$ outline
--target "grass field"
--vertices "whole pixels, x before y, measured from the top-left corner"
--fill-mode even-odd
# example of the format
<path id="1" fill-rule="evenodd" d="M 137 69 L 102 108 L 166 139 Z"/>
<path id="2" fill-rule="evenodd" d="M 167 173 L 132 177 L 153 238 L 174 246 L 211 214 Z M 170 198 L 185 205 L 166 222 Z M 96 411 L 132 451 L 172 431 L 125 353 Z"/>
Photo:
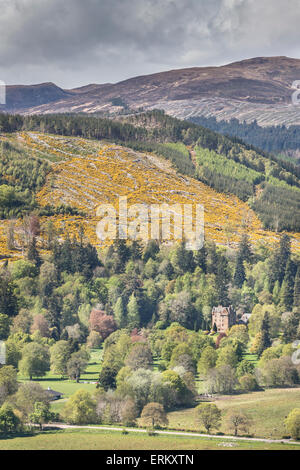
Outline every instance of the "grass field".
<path id="1" fill-rule="evenodd" d="M 41 386 L 45 389 L 50 388 L 53 390 L 63 393 L 64 397 L 60 400 L 55 401 L 51 403 L 52 411 L 58 412 L 61 410 L 68 398 L 78 390 L 83 389 L 87 391 L 92 392 L 96 390 L 96 384 L 91 382 L 96 382 L 98 379 L 101 366 L 102 353 L 103 353 L 102 349 L 95 349 L 91 351 L 91 357 L 85 373 L 80 377 L 80 383 L 77 383 L 73 380 L 63 379 L 58 376 L 48 372 L 45 377 L 34 380 L 34 382 L 40 383 Z M 18 379 L 21 383 L 29 380 L 19 375 Z"/>
<path id="2" fill-rule="evenodd" d="M 243 354 L 243 359 L 248 361 L 252 363 L 256 368 L 257 365 L 259 360 L 257 355 L 249 352 L 245 352 L 247 353 Z"/>
<path id="3" fill-rule="evenodd" d="M 300 388 L 295 389 L 271 389 L 260 392 L 255 392 L 234 396 L 223 396 L 215 400 L 216 405 L 222 410 L 224 418 L 230 410 L 245 412 L 252 420 L 253 424 L 250 431 L 255 437 L 275 438 L 282 438 L 286 433 L 284 423 L 284 419 L 293 408 L 300 408 Z M 192 408 L 168 413 L 169 423 L 169 427 L 173 429 L 179 429 L 203 431 L 197 424 L 195 418 L 195 409 Z M 224 419 L 220 431 L 229 434 L 231 433 L 226 427 Z"/>
<path id="4" fill-rule="evenodd" d="M 10 439 L 0 439 L 0 450 L 110 450 L 227 450 L 300 450 L 300 445 L 275 443 L 277 444 L 255 442 L 237 442 L 219 439 L 214 439 L 194 437 L 164 436 L 156 436 L 140 435 L 137 433 L 130 433 L 130 435 L 123 435 L 119 432 L 100 431 L 88 430 L 65 430 L 63 431 L 48 431 L 34 436 L 24 437 L 18 437 Z"/>

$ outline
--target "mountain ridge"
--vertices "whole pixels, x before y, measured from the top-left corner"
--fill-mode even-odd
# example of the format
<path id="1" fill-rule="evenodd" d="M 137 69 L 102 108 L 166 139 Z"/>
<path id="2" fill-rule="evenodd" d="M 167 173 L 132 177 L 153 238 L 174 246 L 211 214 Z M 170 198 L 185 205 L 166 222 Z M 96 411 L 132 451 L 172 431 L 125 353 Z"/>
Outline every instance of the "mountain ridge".
<path id="1" fill-rule="evenodd" d="M 127 109 L 136 110 L 140 108 L 147 110 L 158 108 L 175 117 L 184 118 L 202 115 L 207 117 L 214 116 L 218 119 L 229 119 L 233 117 L 250 122 L 256 119 L 261 125 L 280 124 L 300 124 L 300 107 L 292 105 L 292 83 L 300 77 L 300 59 L 279 56 L 275 57 L 259 57 L 247 59 L 226 65 L 177 69 L 146 75 L 141 75 L 115 83 L 91 84 L 68 90 L 59 87 L 51 82 L 34 85 L 15 85 L 7 87 L 7 105 L 0 109 L 4 111 L 25 114 L 81 113 L 116 113 Z"/>

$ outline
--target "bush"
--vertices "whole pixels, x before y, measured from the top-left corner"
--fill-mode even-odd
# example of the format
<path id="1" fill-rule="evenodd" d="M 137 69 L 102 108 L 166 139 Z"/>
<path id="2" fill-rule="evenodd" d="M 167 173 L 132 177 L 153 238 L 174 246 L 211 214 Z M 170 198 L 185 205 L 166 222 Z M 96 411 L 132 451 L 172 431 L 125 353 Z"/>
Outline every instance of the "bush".
<path id="1" fill-rule="evenodd" d="M 72 424 L 90 424 L 97 423 L 96 406 L 96 402 L 92 397 L 90 393 L 84 390 L 78 390 L 75 394 L 71 396 L 64 407 L 62 411 L 62 416 L 65 421 Z"/>
<path id="2" fill-rule="evenodd" d="M 87 346 L 91 349 L 98 349 L 100 348 L 102 343 L 103 343 L 103 339 L 101 335 L 96 331 L 91 331 L 87 339 Z"/>
<path id="3" fill-rule="evenodd" d="M 297 439 L 295 440 L 300 440 L 300 408 L 294 408 L 289 414 L 285 421 L 285 425 L 287 429 L 287 431 L 291 434 L 292 438 Z"/>
<path id="4" fill-rule="evenodd" d="M 250 374 L 245 374 L 247 375 L 242 376 L 239 380 L 240 385 L 242 390 L 246 392 L 254 391 L 258 389 L 258 384 L 254 375 Z"/>
<path id="5" fill-rule="evenodd" d="M 8 404 L 4 404 L 0 409 L 0 434 L 2 434 L 5 436 L 10 434 L 14 434 L 21 430 L 21 422 L 14 412 L 12 407 Z"/>

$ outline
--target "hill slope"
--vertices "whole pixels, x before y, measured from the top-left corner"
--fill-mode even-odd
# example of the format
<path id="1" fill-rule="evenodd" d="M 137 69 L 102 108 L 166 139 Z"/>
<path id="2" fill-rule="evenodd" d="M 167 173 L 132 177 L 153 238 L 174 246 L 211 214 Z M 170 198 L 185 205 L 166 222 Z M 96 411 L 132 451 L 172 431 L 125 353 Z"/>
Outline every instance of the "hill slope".
<path id="1" fill-rule="evenodd" d="M 154 153 L 170 161 L 176 170 L 183 175 L 195 178 L 221 193 L 235 195 L 254 209 L 266 228 L 276 231 L 286 230 L 300 232 L 300 168 L 291 163 L 280 160 L 273 156 L 246 145 L 235 139 L 228 138 L 197 125 L 173 118 L 160 111 L 152 111 L 122 118 L 121 121 L 76 115 L 48 115 L 22 116 L 0 115 L 0 130 L 10 132 L 23 130 L 45 132 L 51 134 L 77 136 L 91 139 L 106 140 L 114 144 L 118 143 L 139 152 Z M 8 172 L 8 177 L 3 179 L 10 184 L 12 174 L 19 174 L 20 150 L 5 149 L 5 162 L 2 173 Z M 23 183 L 18 185 L 21 192 L 12 208 L 8 200 L 4 214 L 11 216 L 20 212 L 20 204 L 32 204 L 33 198 L 21 193 L 27 188 Z M 27 167 L 26 172 L 26 179 L 32 190 L 37 191 L 31 179 L 32 171 Z M 41 173 L 38 179 L 40 185 L 45 176 L 45 168 L 39 163 Z M 51 154 L 51 160 L 55 161 L 56 156 Z"/>
<path id="2" fill-rule="evenodd" d="M 45 84 L 28 87 L 8 87 L 8 104 L 4 110 L 11 112 L 30 113 L 82 112 L 89 113 L 118 111 L 125 108 L 164 109 L 168 114 L 181 118 L 203 115 L 208 116 L 215 116 L 219 119 L 227 119 L 235 117 L 241 120 L 252 121 L 256 118 L 261 125 L 280 124 L 300 124 L 300 107 L 292 106 L 291 97 L 293 91 L 291 87 L 294 80 L 300 79 L 300 60 L 283 57 L 262 57 L 242 61 L 219 67 L 199 67 L 170 71 L 132 78 L 115 84 L 90 85 L 72 90 L 62 90 L 56 87 L 55 94 L 52 84 L 46 84 L 51 90 L 41 90 Z"/>
<path id="3" fill-rule="evenodd" d="M 41 217 L 42 225 L 41 243 L 46 244 L 46 227 L 51 220 L 58 233 L 67 231 L 78 236 L 82 226 L 86 237 L 96 246 L 102 245 L 96 236 L 96 225 L 99 220 L 96 216 L 96 208 L 99 204 L 109 202 L 116 205 L 119 195 L 128 195 L 128 205 L 139 202 L 148 203 L 199 203 L 205 206 L 205 237 L 218 243 L 234 246 L 244 231 L 248 232 L 252 243 L 265 242 L 273 246 L 279 239 L 279 235 L 265 230 L 255 213 L 247 205 L 234 196 L 222 194 L 192 178 L 178 174 L 168 161 L 157 156 L 110 144 L 81 138 L 49 135 L 33 132 L 16 133 L 2 138 L 22 148 L 27 155 L 31 154 L 32 158 L 47 159 L 51 164 L 51 169 L 46 178 L 46 182 L 37 193 L 37 199 L 40 205 L 46 207 L 50 205 L 56 207 L 64 204 L 78 209 L 80 215 L 64 214 Z M 22 221 L 18 219 L 15 226 L 15 249 L 7 250 L 6 239 L 9 220 L 1 220 L 0 243 L 2 257 L 20 255 L 22 250 Z M 300 249 L 300 234 L 291 234 L 294 251 Z"/>

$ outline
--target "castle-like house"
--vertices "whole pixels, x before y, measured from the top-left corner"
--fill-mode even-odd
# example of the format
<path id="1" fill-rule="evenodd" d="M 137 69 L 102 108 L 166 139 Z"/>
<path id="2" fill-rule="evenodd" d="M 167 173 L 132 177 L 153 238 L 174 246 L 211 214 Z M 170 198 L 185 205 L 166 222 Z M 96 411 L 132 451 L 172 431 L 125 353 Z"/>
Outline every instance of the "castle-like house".
<path id="1" fill-rule="evenodd" d="M 232 326 L 236 324 L 236 315 L 235 311 L 232 306 L 226 307 L 220 305 L 216 307 L 213 307 L 212 312 L 212 329 L 215 330 L 220 333 L 225 333 Z"/>

